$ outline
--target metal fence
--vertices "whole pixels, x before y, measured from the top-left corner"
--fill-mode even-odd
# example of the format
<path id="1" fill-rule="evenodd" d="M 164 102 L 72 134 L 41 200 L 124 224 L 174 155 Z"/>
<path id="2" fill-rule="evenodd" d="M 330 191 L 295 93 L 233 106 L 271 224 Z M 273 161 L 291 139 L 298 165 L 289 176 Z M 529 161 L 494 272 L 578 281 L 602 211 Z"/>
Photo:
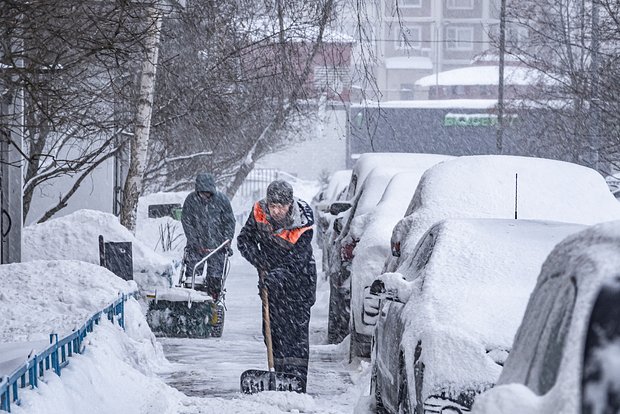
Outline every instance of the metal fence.
<path id="1" fill-rule="evenodd" d="M 85 347 L 84 338 L 94 329 L 94 325 L 98 325 L 102 315 L 106 315 L 109 321 L 113 321 L 116 316 L 119 325 L 124 329 L 124 305 L 128 298 L 135 295 L 135 292 L 128 295 L 123 294 L 114 302 L 88 319 L 84 325 L 59 341 L 58 334 L 50 334 L 50 346 L 38 354 L 26 361 L 24 365 L 5 378 L 0 378 L 0 410 L 11 412 L 11 403 L 19 405 L 19 390 L 29 386 L 33 388 L 37 388 L 39 378 L 44 377 L 45 372 L 51 369 L 60 377 L 62 368 L 68 365 L 70 357 L 75 353 L 82 353 Z"/>
<path id="2" fill-rule="evenodd" d="M 272 168 L 258 168 L 252 170 L 248 175 L 239 189 L 239 193 L 242 197 L 254 200 L 262 199 L 266 193 L 266 189 L 270 182 L 278 178 L 279 174 L 279 170 Z"/>

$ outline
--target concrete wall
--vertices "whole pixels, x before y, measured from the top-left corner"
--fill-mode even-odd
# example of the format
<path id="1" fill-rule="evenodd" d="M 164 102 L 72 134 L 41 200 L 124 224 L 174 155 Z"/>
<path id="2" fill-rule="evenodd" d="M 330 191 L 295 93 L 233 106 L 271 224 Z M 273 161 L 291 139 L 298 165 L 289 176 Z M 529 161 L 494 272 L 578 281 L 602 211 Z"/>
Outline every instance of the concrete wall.
<path id="1" fill-rule="evenodd" d="M 497 118 L 492 108 L 400 108 L 396 107 L 370 108 L 352 107 L 351 112 L 351 126 L 348 138 L 348 148 L 347 165 L 351 167 L 357 155 L 366 152 L 408 152 L 433 153 L 459 156 L 464 155 L 496 154 Z M 511 111 L 504 119 L 503 154 L 544 157 L 572 162 L 578 162 L 577 155 L 581 149 L 578 142 L 571 142 L 570 137 L 560 133 L 553 134 L 549 126 L 555 122 L 562 122 L 559 117 L 548 111 L 537 109 Z"/>
<path id="2" fill-rule="evenodd" d="M 54 217 L 59 217 L 67 215 L 80 209 L 90 209 L 113 213 L 114 179 L 114 159 L 112 158 L 107 160 L 94 170 L 81 184 L 79 188 L 68 201 L 68 206 L 57 213 Z M 70 189 L 76 179 L 71 177 L 65 176 L 50 181 L 40 186 L 35 191 L 29 213 L 25 221 L 25 225 L 36 223 L 42 216 L 45 212 L 57 204 L 59 199 Z"/>

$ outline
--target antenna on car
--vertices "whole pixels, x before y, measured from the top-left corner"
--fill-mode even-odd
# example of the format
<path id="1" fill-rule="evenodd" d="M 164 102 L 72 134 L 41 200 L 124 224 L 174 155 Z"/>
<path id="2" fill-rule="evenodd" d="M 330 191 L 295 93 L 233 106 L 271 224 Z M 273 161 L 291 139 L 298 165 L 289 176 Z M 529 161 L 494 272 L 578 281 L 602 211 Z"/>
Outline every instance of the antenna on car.
<path id="1" fill-rule="evenodd" d="M 518 217 L 518 173 L 515 173 L 515 203 L 514 218 L 517 219 Z"/>

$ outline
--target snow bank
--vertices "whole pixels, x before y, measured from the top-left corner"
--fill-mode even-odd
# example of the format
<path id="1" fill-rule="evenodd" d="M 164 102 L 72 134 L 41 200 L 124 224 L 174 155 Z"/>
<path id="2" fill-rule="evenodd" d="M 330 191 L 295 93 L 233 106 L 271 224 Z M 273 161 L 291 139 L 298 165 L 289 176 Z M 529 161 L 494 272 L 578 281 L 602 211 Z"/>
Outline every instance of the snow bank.
<path id="1" fill-rule="evenodd" d="M 69 215 L 50 220 L 46 222 L 25 227 L 23 231 L 23 261 L 44 260 L 78 260 L 95 264 L 99 264 L 98 236 L 103 235 L 105 241 L 124 242 L 132 242 L 133 254 L 134 278 L 140 287 L 153 286 L 169 286 L 169 279 L 173 270 L 172 261 L 161 255 L 156 253 L 133 235 L 130 231 L 120 224 L 118 218 L 111 214 L 92 210 L 79 210 Z"/>
<path id="2" fill-rule="evenodd" d="M 89 263 L 74 261 L 35 261 L 27 263 L 0 265 L 0 342 L 49 341 L 49 333 L 57 333 L 62 337 L 81 325 L 91 316 L 118 298 L 119 294 L 136 290 L 136 284 L 132 281 L 128 282 L 121 279 L 106 269 Z"/>
<path id="3" fill-rule="evenodd" d="M 188 397 L 168 385 L 156 375 L 158 371 L 169 364 L 164 357 L 160 346 L 149 328 L 139 305 L 133 298 L 125 306 L 125 331 L 104 318 L 85 339 L 85 352 L 71 357 L 60 378 L 51 371 L 47 371 L 36 389 L 20 389 L 21 406 L 12 405 L 12 412 L 18 414 L 60 414 L 86 412 L 93 414 L 123 413 L 142 414 L 191 414 L 208 413 L 237 414 L 321 413 L 332 412 L 319 405 L 320 401 L 311 396 L 292 393 L 270 392 L 230 399 Z M 8 341 L 49 341 L 49 332 L 67 333 L 77 326 L 81 326 L 90 316 L 117 298 L 118 292 L 128 292 L 136 288 L 135 282 L 125 282 L 105 269 L 92 264 L 74 261 L 36 261 L 27 263 L 0 266 L 0 339 L 0 349 L 8 349 Z"/>

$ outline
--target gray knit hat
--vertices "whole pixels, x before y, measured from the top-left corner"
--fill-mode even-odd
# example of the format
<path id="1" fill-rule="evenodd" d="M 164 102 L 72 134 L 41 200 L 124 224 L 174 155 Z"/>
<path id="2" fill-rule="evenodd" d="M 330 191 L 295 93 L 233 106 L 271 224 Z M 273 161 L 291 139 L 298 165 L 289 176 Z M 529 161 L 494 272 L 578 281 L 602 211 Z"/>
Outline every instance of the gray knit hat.
<path id="1" fill-rule="evenodd" d="M 291 204 L 293 201 L 293 189 L 291 185 L 287 182 L 283 180 L 275 180 L 270 183 L 267 189 L 267 194 L 266 199 L 268 203 L 273 204 Z"/>

